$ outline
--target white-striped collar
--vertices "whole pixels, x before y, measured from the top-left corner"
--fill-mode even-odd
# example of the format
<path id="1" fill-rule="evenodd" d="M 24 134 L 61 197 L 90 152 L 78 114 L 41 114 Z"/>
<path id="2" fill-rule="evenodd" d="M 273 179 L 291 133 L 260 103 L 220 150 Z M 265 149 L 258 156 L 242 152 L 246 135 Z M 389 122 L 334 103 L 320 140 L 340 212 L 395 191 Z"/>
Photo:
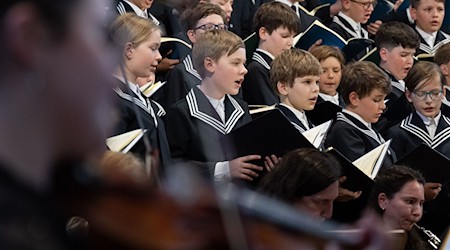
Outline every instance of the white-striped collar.
<path id="1" fill-rule="evenodd" d="M 369 129 L 373 128 L 372 127 L 370 122 L 366 122 L 361 116 L 354 112 L 350 111 L 346 109 L 343 109 L 342 112 L 352 116 L 353 117 L 359 121 L 363 124 Z"/>
<path id="2" fill-rule="evenodd" d="M 254 52 L 252 56 L 252 60 L 258 62 L 260 64 L 268 70 L 272 69 L 271 68 L 269 63 L 258 53 Z"/>
<path id="3" fill-rule="evenodd" d="M 127 85 L 137 97 L 145 106 L 148 106 L 148 100 L 144 99 L 144 97 L 141 93 L 141 92 L 139 88 L 135 83 L 128 81 L 128 85 Z M 124 78 L 114 74 L 113 76 L 123 83 L 124 84 L 126 84 Z"/>
<path id="4" fill-rule="evenodd" d="M 353 37 L 360 38 L 368 38 L 368 33 L 362 28 L 361 24 L 353 20 L 352 18 L 345 14 L 342 11 L 338 13 L 338 16 L 342 18 L 346 21 L 348 22 L 352 29 L 350 29 L 340 21 L 338 17 L 337 17 L 333 20 L 337 20 L 338 21 L 337 23 L 343 27 L 348 33 L 352 34 Z M 360 32 L 364 33 L 362 37 Z"/>
<path id="5" fill-rule="evenodd" d="M 200 94 L 204 95 L 202 91 L 196 88 L 192 88 L 186 96 L 187 103 L 191 116 L 192 116 L 200 120 L 209 125 L 221 133 L 226 134 L 230 133 L 238 121 L 245 113 L 241 106 L 239 104 L 234 98 L 227 94 L 226 97 L 231 103 L 234 108 L 230 116 L 225 122 L 225 124 L 221 121 L 214 117 L 204 112 L 200 111 L 196 94 L 196 92 Z"/>
<path id="6" fill-rule="evenodd" d="M 287 105 L 283 103 L 278 104 L 281 105 L 289 109 L 297 118 L 303 125 L 306 129 L 306 130 L 310 129 L 309 125 L 305 112 L 302 110 L 298 110 L 291 106 Z"/>
<path id="7" fill-rule="evenodd" d="M 444 142 L 450 139 L 450 118 L 443 116 L 441 116 L 444 123 L 446 123 L 446 127 L 442 130 L 436 133 L 432 139 L 431 137 L 426 129 L 425 130 L 413 123 L 414 114 L 417 114 L 413 112 L 406 118 L 400 123 L 400 128 L 401 128 L 411 133 L 422 140 L 427 145 L 434 149 Z"/>
<path id="8" fill-rule="evenodd" d="M 335 93 L 337 94 L 333 96 L 329 95 L 320 92 L 318 93 L 321 98 L 325 100 L 323 101 L 329 101 L 339 106 L 340 105 L 339 102 L 339 93 Z"/>
<path id="9" fill-rule="evenodd" d="M 133 10 L 137 16 L 145 18 L 148 18 L 147 13 L 147 9 L 141 10 L 143 9 L 141 9 L 133 3 L 127 0 L 122 0 L 125 2 L 130 5 Z"/>
<path id="10" fill-rule="evenodd" d="M 419 26 L 415 26 L 416 30 L 419 34 L 426 42 L 429 47 L 432 48 L 434 47 L 437 35 L 437 31 L 430 33 L 426 32 L 418 27 Z"/>
<path id="11" fill-rule="evenodd" d="M 192 75 L 197 78 L 201 81 L 202 81 L 202 79 L 201 77 L 194 67 L 193 64 L 192 60 L 191 55 L 188 54 L 185 58 L 184 57 L 183 63 L 185 67 L 185 70 Z"/>
<path id="12" fill-rule="evenodd" d="M 274 60 L 275 57 L 269 52 L 265 50 L 258 48 L 257 47 L 256 51 L 260 52 L 266 55 L 273 60 Z"/>
<path id="13" fill-rule="evenodd" d="M 354 116 L 350 113 L 348 113 L 348 110 L 343 109 L 343 111 L 337 113 L 337 120 L 345 122 L 353 127 L 366 135 L 374 140 L 380 144 L 384 143 L 385 141 L 382 137 L 382 136 L 372 129 L 368 127 L 365 128 L 367 129 L 364 129 L 355 124 L 355 123 L 344 115 L 344 113 L 345 113 L 353 117 L 359 121 L 361 122 L 362 121 L 355 116 Z M 356 114 L 352 112 L 353 114 L 358 115 Z"/>

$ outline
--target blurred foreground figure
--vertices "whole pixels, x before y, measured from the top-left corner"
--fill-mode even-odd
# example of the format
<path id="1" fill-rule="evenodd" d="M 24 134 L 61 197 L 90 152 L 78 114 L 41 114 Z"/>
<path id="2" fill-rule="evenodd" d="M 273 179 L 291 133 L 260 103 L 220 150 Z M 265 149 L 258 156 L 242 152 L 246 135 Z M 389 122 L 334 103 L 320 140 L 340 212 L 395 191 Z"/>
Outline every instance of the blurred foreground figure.
<path id="1" fill-rule="evenodd" d="M 65 221 L 58 214 L 52 188 L 52 177 L 57 165 L 64 167 L 68 165 L 60 162 L 74 163 L 96 153 L 103 148 L 108 118 L 110 88 L 108 81 L 114 60 L 104 30 L 106 18 L 103 10 L 106 2 L 102 0 L 1 0 L 0 5 L 0 25 L 2 29 L 0 36 L 0 120 L 0 244 L 2 249 L 65 249 L 70 248 L 65 236 Z"/>

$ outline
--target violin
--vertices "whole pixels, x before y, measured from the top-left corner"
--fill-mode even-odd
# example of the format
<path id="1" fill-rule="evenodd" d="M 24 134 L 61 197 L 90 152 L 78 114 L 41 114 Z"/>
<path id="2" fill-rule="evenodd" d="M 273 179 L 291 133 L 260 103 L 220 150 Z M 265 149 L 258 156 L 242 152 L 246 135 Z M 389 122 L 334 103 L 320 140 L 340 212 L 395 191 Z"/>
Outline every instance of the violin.
<path id="1" fill-rule="evenodd" d="M 86 229 L 81 240 L 88 249 L 248 249 L 327 249 L 331 241 L 340 244 L 341 249 L 362 249 L 368 242 L 366 235 L 343 236 L 338 234 L 329 233 L 329 229 L 336 229 L 337 225 L 319 222 L 315 219 L 307 216 L 290 206 L 251 191 L 234 186 L 214 187 L 185 171 L 181 174 L 172 174 L 164 186 L 160 187 L 136 181 L 120 172 L 116 173 L 109 172 L 107 177 L 98 176 L 89 168 L 71 168 L 59 178 L 65 188 L 60 188 L 62 200 L 61 209 L 68 218 L 74 216 L 81 217 L 85 222 L 77 226 Z"/>

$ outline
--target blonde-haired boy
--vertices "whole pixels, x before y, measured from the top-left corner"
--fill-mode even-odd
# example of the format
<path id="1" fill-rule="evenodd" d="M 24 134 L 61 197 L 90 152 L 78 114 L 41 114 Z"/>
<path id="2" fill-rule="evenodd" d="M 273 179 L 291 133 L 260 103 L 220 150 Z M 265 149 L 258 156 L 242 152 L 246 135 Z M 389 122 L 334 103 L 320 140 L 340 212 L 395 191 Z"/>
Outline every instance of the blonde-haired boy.
<path id="1" fill-rule="evenodd" d="M 212 30 L 203 34 L 194 45 L 192 55 L 194 66 L 202 78 L 202 83 L 197 87 L 192 88 L 185 98 L 174 105 L 168 110 L 166 122 L 167 135 L 173 158 L 176 161 L 195 162 L 206 176 L 220 181 L 232 178 L 251 180 L 259 175 L 254 171 L 263 168 L 247 162 L 261 158 L 257 155 L 245 156 L 231 160 L 230 152 L 222 147 L 221 138 L 233 130 L 247 123 L 251 120 L 246 103 L 231 96 L 238 93 L 247 71 L 245 67 L 246 57 L 244 43 L 239 37 L 231 32 L 223 30 Z"/>
<path id="2" fill-rule="evenodd" d="M 304 132 L 314 126 L 307 118 L 304 111 L 313 109 L 317 101 L 319 90 L 318 82 L 322 71 L 319 61 L 307 51 L 296 49 L 284 51 L 277 57 L 273 61 L 270 73 L 270 77 L 272 86 L 280 98 L 280 104 L 276 106 L 291 122 L 300 132 Z"/>

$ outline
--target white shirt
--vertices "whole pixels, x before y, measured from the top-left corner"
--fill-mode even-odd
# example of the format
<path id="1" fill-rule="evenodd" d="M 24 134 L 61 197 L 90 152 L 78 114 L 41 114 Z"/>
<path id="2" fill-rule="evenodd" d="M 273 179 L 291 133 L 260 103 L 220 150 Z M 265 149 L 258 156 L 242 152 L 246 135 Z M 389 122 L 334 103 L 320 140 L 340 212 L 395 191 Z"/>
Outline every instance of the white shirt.
<path id="1" fill-rule="evenodd" d="M 149 18 L 157 25 L 161 24 L 160 23 L 153 15 L 149 13 L 147 9 L 141 10 L 139 7 L 127 0 L 123 0 L 131 6 L 133 10 L 136 14 L 137 16 L 145 18 Z"/>
<path id="2" fill-rule="evenodd" d="M 426 127 L 428 132 L 432 138 L 433 137 L 434 137 L 439 121 L 439 120 L 441 116 L 441 112 L 435 117 L 434 118 L 423 116 L 420 112 L 416 111 L 416 112 L 422 120 Z M 433 123 L 434 120 L 434 125 Z"/>
<path id="3" fill-rule="evenodd" d="M 205 95 L 218 114 L 224 124 L 225 122 L 225 113 L 224 102 L 225 96 L 223 97 L 219 100 L 216 99 Z"/>
<path id="4" fill-rule="evenodd" d="M 424 31 L 418 27 L 417 26 L 415 27 L 417 31 L 422 37 L 426 42 L 429 47 L 432 48 L 434 47 L 435 42 L 437 34 L 437 31 L 432 33 L 428 33 Z"/>
<path id="5" fill-rule="evenodd" d="M 310 129 L 305 112 L 302 109 L 301 111 L 294 108 L 283 103 L 280 103 L 280 105 L 281 105 L 288 108 L 289 110 L 293 112 L 295 116 L 299 119 L 306 129 L 306 130 Z"/>
<path id="6" fill-rule="evenodd" d="M 326 101 L 329 101 L 337 105 L 339 105 L 339 93 L 335 93 L 337 94 L 333 96 L 325 94 L 326 93 L 320 93 L 319 91 L 319 96 Z"/>

